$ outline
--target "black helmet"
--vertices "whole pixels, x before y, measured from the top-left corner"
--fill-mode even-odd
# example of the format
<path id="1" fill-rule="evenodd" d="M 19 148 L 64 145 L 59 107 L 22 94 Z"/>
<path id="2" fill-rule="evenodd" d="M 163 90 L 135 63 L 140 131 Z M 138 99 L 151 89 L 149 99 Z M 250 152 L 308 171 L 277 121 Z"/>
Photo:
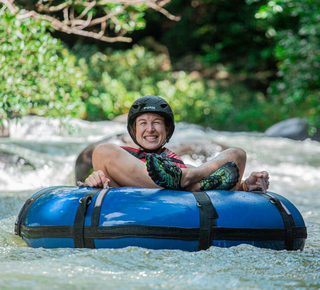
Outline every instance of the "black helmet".
<path id="1" fill-rule="evenodd" d="M 133 133 L 132 127 L 137 117 L 145 113 L 154 113 L 163 116 L 165 119 L 165 123 L 169 130 L 167 135 L 166 142 L 168 142 L 173 134 L 175 128 L 174 121 L 174 116 L 171 108 L 167 102 L 163 98 L 156 96 L 145 96 L 136 100 L 132 105 L 128 113 L 127 128 L 130 135 L 133 140 L 138 146 L 142 147 L 137 141 Z"/>

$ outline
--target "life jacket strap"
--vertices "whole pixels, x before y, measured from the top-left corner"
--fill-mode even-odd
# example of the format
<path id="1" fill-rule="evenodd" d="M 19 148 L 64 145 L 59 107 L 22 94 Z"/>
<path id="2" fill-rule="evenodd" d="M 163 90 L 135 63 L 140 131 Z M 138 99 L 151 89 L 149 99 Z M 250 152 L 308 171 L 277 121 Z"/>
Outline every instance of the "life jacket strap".
<path id="1" fill-rule="evenodd" d="M 147 153 L 142 150 L 137 151 L 131 150 L 127 148 L 122 148 L 125 150 L 129 153 L 135 157 L 139 159 L 145 158 L 148 153 Z M 173 157 L 169 157 L 166 153 L 165 155 L 166 156 L 162 155 L 166 160 L 177 163 L 183 164 L 185 163 L 181 160 Z"/>

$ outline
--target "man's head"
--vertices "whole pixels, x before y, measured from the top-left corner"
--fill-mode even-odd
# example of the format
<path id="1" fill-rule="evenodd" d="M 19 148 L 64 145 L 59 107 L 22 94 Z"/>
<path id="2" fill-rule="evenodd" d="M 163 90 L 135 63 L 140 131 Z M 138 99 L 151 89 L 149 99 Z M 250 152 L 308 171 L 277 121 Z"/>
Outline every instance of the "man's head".
<path id="1" fill-rule="evenodd" d="M 165 143 L 169 141 L 175 129 L 173 113 L 170 106 L 165 100 L 160 97 L 156 96 L 144 96 L 144 97 L 137 99 L 132 105 L 129 111 L 128 118 L 127 128 L 130 135 L 133 140 L 137 145 L 150 152 L 155 152 L 162 147 Z M 150 143 L 141 144 L 141 139 L 137 138 L 137 120 L 140 119 L 139 117 L 147 114 L 145 113 L 150 113 L 148 116 L 148 121 L 151 122 L 154 118 L 154 114 L 159 116 L 158 120 L 161 119 L 165 126 L 166 137 L 161 144 L 159 142 L 159 147 L 151 149 L 144 146 Z M 150 136 L 149 141 L 156 136 Z M 153 119 L 149 115 L 153 115 Z M 162 139 L 162 132 L 161 137 Z"/>

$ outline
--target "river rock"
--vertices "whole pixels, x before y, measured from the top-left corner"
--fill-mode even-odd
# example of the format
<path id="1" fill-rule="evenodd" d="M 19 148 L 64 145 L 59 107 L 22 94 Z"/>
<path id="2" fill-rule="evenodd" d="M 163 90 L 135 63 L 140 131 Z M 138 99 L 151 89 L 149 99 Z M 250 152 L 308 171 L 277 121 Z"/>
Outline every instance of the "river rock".
<path id="1" fill-rule="evenodd" d="M 16 154 L 8 152 L 4 152 L 0 150 L 0 168 L 1 166 L 4 170 L 8 170 L 13 167 L 22 171 L 25 172 L 32 170 L 36 170 L 36 169 L 35 165 L 34 165 L 24 158 Z"/>
<path id="2" fill-rule="evenodd" d="M 298 118 L 292 118 L 280 122 L 268 128 L 265 132 L 266 135 L 270 137 L 282 137 L 289 138 L 295 140 L 304 140 L 308 138 L 309 138 L 308 133 L 308 128 L 307 124 L 300 119 Z"/>
<path id="3" fill-rule="evenodd" d="M 124 114 L 120 115 L 114 118 L 112 121 L 114 121 L 126 124 L 127 122 L 128 114 Z"/>
<path id="4" fill-rule="evenodd" d="M 84 181 L 91 171 L 92 169 L 92 154 L 94 150 L 98 145 L 103 144 L 115 144 L 119 146 L 132 146 L 132 143 L 130 143 L 130 137 L 125 134 L 121 134 L 113 136 L 112 136 L 90 145 L 81 152 L 76 161 L 75 168 L 75 173 L 76 181 Z"/>

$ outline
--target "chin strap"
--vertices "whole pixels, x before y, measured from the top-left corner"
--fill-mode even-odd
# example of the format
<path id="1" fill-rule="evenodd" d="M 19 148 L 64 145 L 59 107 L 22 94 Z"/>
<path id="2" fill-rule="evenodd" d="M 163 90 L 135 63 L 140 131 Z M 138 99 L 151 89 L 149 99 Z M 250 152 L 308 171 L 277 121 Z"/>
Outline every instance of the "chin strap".
<path id="1" fill-rule="evenodd" d="M 147 153 L 158 153 L 161 148 L 162 150 L 162 146 L 157 148 L 158 149 L 152 150 L 150 150 L 145 148 L 141 146 L 140 147 L 141 149 L 139 150 Z"/>

